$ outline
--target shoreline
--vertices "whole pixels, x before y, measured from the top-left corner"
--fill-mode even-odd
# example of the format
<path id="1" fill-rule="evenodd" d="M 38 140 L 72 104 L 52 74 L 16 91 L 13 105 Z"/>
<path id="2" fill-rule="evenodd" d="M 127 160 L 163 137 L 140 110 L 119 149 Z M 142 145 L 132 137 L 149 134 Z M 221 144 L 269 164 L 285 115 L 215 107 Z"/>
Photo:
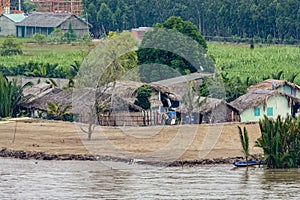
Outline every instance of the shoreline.
<path id="1" fill-rule="evenodd" d="M 14 119 L 0 122 L 0 157 L 23 159 L 48 160 L 71 160 L 110 161 L 121 162 L 131 164 L 135 163 L 140 164 L 158 166 L 189 166 L 221 164 L 233 164 L 234 162 L 244 160 L 237 127 L 238 124 L 225 124 L 174 126 L 144 127 L 123 127 L 115 128 L 97 126 L 94 131 L 92 136 L 92 140 L 88 140 L 86 133 L 82 132 L 79 128 L 89 128 L 85 125 L 59 121 L 39 120 L 30 118 L 28 119 Z M 256 139 L 260 136 L 260 133 L 258 124 L 242 124 L 242 126 L 246 126 L 249 133 L 250 154 L 255 156 L 264 153 L 258 148 L 254 147 Z"/>
<path id="2" fill-rule="evenodd" d="M 123 158 L 110 156 L 98 156 L 83 154 L 52 154 L 43 152 L 31 151 L 17 150 L 13 150 L 2 147 L 0 150 L 0 158 L 8 158 L 24 160 L 33 160 L 56 161 L 71 161 L 69 160 L 78 161 L 107 161 L 120 162 L 132 164 L 137 164 L 153 166 L 179 167 L 190 167 L 210 165 L 231 164 L 235 162 L 244 160 L 244 157 L 239 156 L 233 157 L 224 158 L 220 158 L 193 160 L 185 160 L 168 162 L 158 161 L 149 161 L 130 159 Z"/>

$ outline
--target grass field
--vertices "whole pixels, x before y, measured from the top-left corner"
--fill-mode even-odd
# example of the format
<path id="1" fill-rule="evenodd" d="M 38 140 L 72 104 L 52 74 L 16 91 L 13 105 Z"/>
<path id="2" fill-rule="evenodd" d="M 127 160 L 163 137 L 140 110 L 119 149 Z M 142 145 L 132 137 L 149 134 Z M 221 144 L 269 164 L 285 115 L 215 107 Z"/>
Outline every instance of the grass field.
<path id="1" fill-rule="evenodd" d="M 17 66 L 26 63 L 31 62 L 46 63 L 53 64 L 57 64 L 61 67 L 68 67 L 76 61 L 82 62 L 88 51 L 92 48 L 94 48 L 94 46 L 79 43 L 73 44 L 51 44 L 39 45 L 35 43 L 24 43 L 22 48 L 23 52 L 23 55 L 7 56 L 0 56 L 0 65 L 8 67 Z"/>
<path id="2" fill-rule="evenodd" d="M 300 59 L 300 48 L 296 46 L 270 45 L 272 46 L 264 45 L 260 45 L 256 44 L 254 49 L 250 49 L 249 45 L 241 44 L 208 43 L 209 53 L 215 58 L 216 64 L 219 69 L 223 68 L 223 71 L 228 73 L 229 76 L 238 76 L 242 79 L 246 79 L 246 77 L 250 77 L 259 81 L 264 77 L 266 77 L 272 74 L 278 74 L 279 71 L 284 70 L 284 78 L 288 79 L 293 73 L 299 73 L 300 71 L 299 65 Z M 296 79 L 295 83 L 300 83 L 300 73 Z"/>
<path id="3" fill-rule="evenodd" d="M 300 62 L 300 47 L 296 46 L 278 45 L 263 45 L 255 44 L 255 49 L 250 49 L 249 44 L 239 44 L 216 42 L 208 42 L 208 48 L 209 54 L 213 56 L 216 62 L 217 67 L 224 72 L 228 72 L 229 77 L 238 76 L 244 81 L 248 76 L 256 82 L 257 82 L 273 74 L 279 74 L 277 73 L 283 69 L 284 73 L 282 78 L 289 79 L 292 74 L 300 72 L 299 64 Z M 6 66 L 8 67 L 20 65 L 31 61 L 34 62 L 56 64 L 61 67 L 68 67 L 76 61 L 82 62 L 88 51 L 94 48 L 94 45 L 80 44 L 81 43 L 71 44 L 55 44 L 39 45 L 35 43 L 30 43 L 29 39 L 17 39 L 23 43 L 23 55 L 17 56 L 4 57 L 0 56 L 0 65 Z M 296 83 L 300 84 L 300 74 L 295 80 Z M 4 39 L 0 38 L 0 44 Z"/>

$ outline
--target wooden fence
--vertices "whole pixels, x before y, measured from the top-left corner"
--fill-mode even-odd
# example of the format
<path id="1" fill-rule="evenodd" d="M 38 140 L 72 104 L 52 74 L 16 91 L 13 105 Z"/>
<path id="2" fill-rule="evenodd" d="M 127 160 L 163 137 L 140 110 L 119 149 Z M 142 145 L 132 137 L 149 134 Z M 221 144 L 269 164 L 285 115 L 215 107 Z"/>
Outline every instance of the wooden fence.
<path id="1" fill-rule="evenodd" d="M 156 112 L 150 111 L 146 111 L 142 112 L 124 112 L 108 113 L 99 115 L 98 118 L 99 124 L 102 126 L 143 126 L 160 125 L 164 123 L 162 119 L 161 114 Z"/>

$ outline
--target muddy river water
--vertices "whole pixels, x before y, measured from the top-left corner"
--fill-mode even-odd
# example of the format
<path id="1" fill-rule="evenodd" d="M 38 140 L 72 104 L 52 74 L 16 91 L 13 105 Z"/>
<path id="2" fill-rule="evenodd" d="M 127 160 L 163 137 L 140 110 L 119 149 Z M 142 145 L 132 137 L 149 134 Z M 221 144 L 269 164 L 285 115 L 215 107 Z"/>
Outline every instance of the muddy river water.
<path id="1" fill-rule="evenodd" d="M 43 161 L 8 159 L 0 158 L 0 199 L 300 199 L 300 169 L 282 170 L 273 170 L 262 168 L 236 168 L 230 165 L 224 165 L 193 167 L 161 167 L 143 166 L 136 164 L 89 161 Z"/>

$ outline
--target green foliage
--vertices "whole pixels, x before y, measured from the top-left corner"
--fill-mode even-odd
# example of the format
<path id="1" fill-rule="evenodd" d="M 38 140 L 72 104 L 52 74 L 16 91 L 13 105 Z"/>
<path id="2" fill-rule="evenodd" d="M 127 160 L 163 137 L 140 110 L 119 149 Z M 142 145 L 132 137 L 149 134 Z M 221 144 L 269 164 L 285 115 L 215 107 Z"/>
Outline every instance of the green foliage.
<path id="1" fill-rule="evenodd" d="M 22 43 L 18 42 L 13 36 L 7 36 L 5 40 L 3 41 L 1 49 L 1 56 L 6 56 L 17 55 L 21 55 L 23 53 L 22 48 Z"/>
<path id="2" fill-rule="evenodd" d="M 89 54 L 89 56 L 85 59 L 91 63 L 91 65 L 85 67 L 90 67 L 95 68 L 92 70 L 98 70 L 98 72 L 101 76 L 98 81 L 98 86 L 104 86 L 108 84 L 116 81 L 123 77 L 128 71 L 136 67 L 137 67 L 137 58 L 136 54 L 134 50 L 136 47 L 136 43 L 130 32 L 124 31 L 120 33 L 109 37 L 102 41 L 105 48 L 100 47 L 95 49 L 93 53 Z"/>
<path id="3" fill-rule="evenodd" d="M 54 28 L 54 29 L 50 34 L 50 41 L 54 42 L 55 43 L 64 42 L 65 40 L 65 35 L 60 28 Z"/>
<path id="4" fill-rule="evenodd" d="M 60 104 L 56 103 L 48 102 L 47 118 L 49 119 L 60 120 L 69 121 L 73 121 L 73 116 L 71 112 L 70 111 L 72 107 L 71 105 L 68 105 L 64 107 Z"/>
<path id="5" fill-rule="evenodd" d="M 92 40 L 93 39 L 89 33 L 83 33 L 82 37 L 81 38 L 82 42 L 86 44 L 90 43 Z"/>
<path id="6" fill-rule="evenodd" d="M 68 43 L 69 43 L 76 40 L 77 37 L 71 23 L 69 23 L 68 33 L 67 31 L 64 35 Z"/>
<path id="7" fill-rule="evenodd" d="M 43 34 L 35 33 L 33 37 L 36 42 L 41 45 L 46 43 L 47 41 L 47 37 Z"/>
<path id="8" fill-rule="evenodd" d="M 24 0 L 23 2 L 22 9 L 24 12 L 25 13 L 30 13 L 36 10 L 37 8 L 37 4 L 34 3 L 29 0 Z"/>
<path id="9" fill-rule="evenodd" d="M 35 65 L 45 65 L 49 68 L 54 68 L 51 71 L 55 68 L 55 72 L 52 72 L 49 74 L 47 74 L 47 77 L 56 78 L 65 78 L 68 73 L 70 65 L 76 62 L 81 63 L 91 48 L 94 48 L 93 43 L 89 44 L 70 45 L 68 44 L 49 44 L 39 45 L 30 43 L 29 45 L 25 43 L 24 48 L 24 55 L 15 55 L 8 58 L 0 55 L 0 72 L 8 76 L 23 75 L 28 76 L 27 72 L 32 72 Z M 16 39 L 20 42 L 19 38 Z"/>
<path id="10" fill-rule="evenodd" d="M 245 156 L 246 160 L 246 162 L 248 162 L 249 154 L 249 138 L 248 133 L 246 127 L 244 127 L 243 131 L 242 129 L 239 125 L 238 127 L 239 133 L 241 145 L 242 145 L 243 152 Z"/>
<path id="11" fill-rule="evenodd" d="M 300 142 L 300 124 L 298 120 L 294 119 L 290 116 L 288 116 L 284 119 L 279 115 L 276 120 L 270 119 L 266 116 L 264 116 L 264 119 L 260 120 L 259 124 L 261 132 L 261 137 L 257 139 L 256 144 L 257 147 L 261 147 L 263 149 L 266 162 L 269 168 L 286 168 L 297 167 L 300 163 L 299 164 Z"/>
<path id="12" fill-rule="evenodd" d="M 142 86 L 138 88 L 136 98 L 137 98 L 134 103 L 136 105 L 146 110 L 150 109 L 151 108 L 151 104 L 149 98 L 150 98 L 153 91 L 153 89 L 149 86 Z"/>
<path id="13" fill-rule="evenodd" d="M 227 74 L 227 78 L 232 78 L 239 77 L 242 83 L 248 82 L 247 85 L 256 83 L 271 77 L 289 80 L 297 84 L 300 84 L 300 78 L 297 74 L 299 73 L 299 60 L 300 48 L 295 46 L 269 45 L 264 45 L 258 46 L 252 50 L 246 45 L 229 44 L 213 43 L 209 43 L 208 52 L 215 58 L 216 64 L 219 70 L 219 73 Z M 284 72 L 279 74 L 282 70 Z"/>
<path id="14" fill-rule="evenodd" d="M 158 23 L 154 25 L 154 27 L 159 28 L 163 28 L 175 30 L 185 35 L 190 37 L 194 40 L 197 41 L 205 50 L 207 47 L 207 45 L 205 40 L 201 34 L 200 33 L 196 25 L 195 25 L 189 21 L 185 21 L 183 20 L 179 17 L 175 16 L 171 16 L 163 23 Z"/>
<path id="15" fill-rule="evenodd" d="M 93 26 L 91 30 L 97 39 L 103 31 L 103 26 L 107 34 L 108 31 L 117 31 L 128 30 L 133 27 L 150 26 L 157 22 L 164 22 L 168 17 L 176 15 L 195 24 L 200 32 L 205 35 L 210 39 L 233 42 L 244 42 L 249 44 L 253 37 L 254 42 L 279 43 L 293 44 L 297 43 L 300 37 L 298 33 L 299 27 L 299 14 L 298 9 L 300 6 L 300 2 L 295 0 L 283 0 L 279 1 L 269 0 L 262 1 L 252 0 L 237 0 L 233 1 L 223 0 L 214 1 L 192 0 L 178 0 L 174 1 L 166 0 L 153 1 L 131 0 L 88 0 L 83 0 L 84 13 L 88 13 L 87 17 L 89 21 Z"/>
<path id="16" fill-rule="evenodd" d="M 247 81 L 243 82 L 241 80 L 239 77 L 228 77 L 228 74 L 225 74 L 221 73 L 221 76 L 216 78 L 210 77 L 203 77 L 202 82 L 199 86 L 199 88 L 198 88 L 200 96 L 206 97 L 209 96 L 213 98 L 223 99 L 227 101 L 228 102 L 230 102 L 234 100 L 247 92 L 247 88 L 249 83 Z"/>
<path id="17" fill-rule="evenodd" d="M 4 76 L 0 72 L 0 117 L 12 117 L 16 116 L 19 110 L 19 105 L 31 96 L 24 96 L 23 93 L 24 88 L 32 86 L 32 82 L 29 82 L 23 86 L 22 86 L 18 84 L 16 78 L 11 81 L 10 81 Z"/>
<path id="18" fill-rule="evenodd" d="M 211 58 L 206 53 L 207 44 L 200 33 L 198 31 L 196 26 L 188 21 L 185 21 L 178 17 L 173 16 L 161 24 L 156 24 L 154 30 L 146 32 L 144 36 L 141 44 L 137 52 L 139 64 L 140 65 L 148 66 L 141 68 L 140 72 L 143 82 L 150 82 L 170 78 L 165 76 L 182 74 L 186 74 L 186 71 L 195 72 L 199 70 L 199 66 L 205 66 L 205 72 L 214 72 L 214 64 Z M 167 65 L 170 69 L 168 71 Z M 169 71 L 172 69 L 173 73 Z"/>

